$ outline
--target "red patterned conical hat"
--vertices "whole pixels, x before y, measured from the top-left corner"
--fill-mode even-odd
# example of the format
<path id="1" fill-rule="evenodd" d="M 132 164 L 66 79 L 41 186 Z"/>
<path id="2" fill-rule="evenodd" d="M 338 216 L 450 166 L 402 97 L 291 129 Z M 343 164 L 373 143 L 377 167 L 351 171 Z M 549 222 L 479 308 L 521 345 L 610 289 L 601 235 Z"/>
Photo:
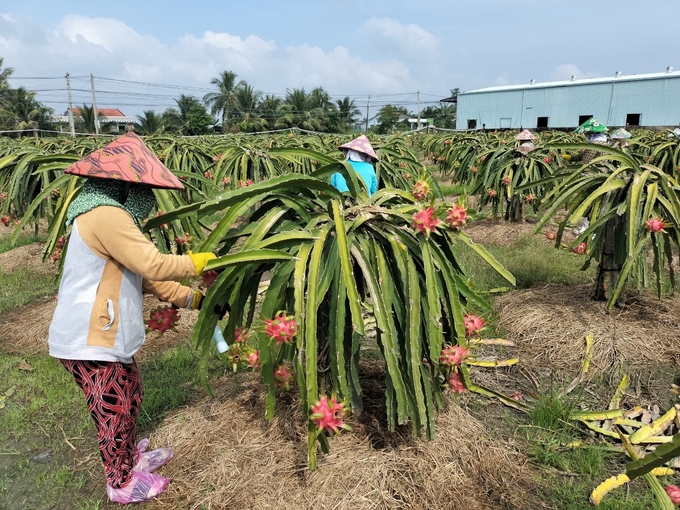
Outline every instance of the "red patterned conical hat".
<path id="1" fill-rule="evenodd" d="M 185 189 L 183 185 L 146 145 L 138 135 L 129 132 L 70 166 L 66 169 L 65 173 L 86 177 L 101 178 L 146 184 L 154 188 Z"/>
<path id="2" fill-rule="evenodd" d="M 364 154 L 370 157 L 373 161 L 377 162 L 378 158 L 374 150 L 371 145 L 369 139 L 364 135 L 362 135 L 345 144 L 338 147 L 341 151 L 346 150 L 353 150 Z"/>

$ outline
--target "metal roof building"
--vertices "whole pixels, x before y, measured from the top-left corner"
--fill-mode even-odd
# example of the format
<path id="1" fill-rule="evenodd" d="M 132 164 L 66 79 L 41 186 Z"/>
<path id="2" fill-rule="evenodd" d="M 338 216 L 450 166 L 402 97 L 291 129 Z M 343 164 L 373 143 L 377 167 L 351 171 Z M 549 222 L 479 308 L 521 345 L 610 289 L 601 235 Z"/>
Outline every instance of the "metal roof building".
<path id="1" fill-rule="evenodd" d="M 457 129 L 576 128 L 591 116 L 608 126 L 641 126 L 648 127 L 680 125 L 680 72 L 674 72 L 670 66 L 665 73 L 659 73 L 624 76 L 617 72 L 614 77 L 576 80 L 541 83 L 532 83 L 521 85 L 486 88 L 459 93 L 457 99 Z"/>

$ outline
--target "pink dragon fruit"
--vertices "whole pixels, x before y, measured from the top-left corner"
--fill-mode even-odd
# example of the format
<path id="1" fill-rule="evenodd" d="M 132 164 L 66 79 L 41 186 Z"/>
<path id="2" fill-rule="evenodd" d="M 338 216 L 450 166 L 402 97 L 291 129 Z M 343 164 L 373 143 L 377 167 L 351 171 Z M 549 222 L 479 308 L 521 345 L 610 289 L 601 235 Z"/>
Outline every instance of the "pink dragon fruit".
<path id="1" fill-rule="evenodd" d="M 240 326 L 235 329 L 235 342 L 238 343 L 242 343 L 244 344 L 248 342 L 250 331 L 241 326 Z"/>
<path id="2" fill-rule="evenodd" d="M 511 184 L 511 178 L 510 176 L 506 176 L 502 178 L 501 181 L 503 185 L 508 186 Z"/>
<path id="3" fill-rule="evenodd" d="M 472 314 L 466 314 L 463 321 L 465 330 L 466 332 L 466 336 L 470 336 L 474 333 L 477 333 L 482 330 L 484 326 L 484 322 L 479 316 Z"/>
<path id="4" fill-rule="evenodd" d="M 327 396 L 322 396 L 316 405 L 311 406 L 312 413 L 309 418 L 314 422 L 319 429 L 329 432 L 340 433 L 340 429 L 351 430 L 349 426 L 343 423 L 343 419 L 345 412 L 344 405 L 337 402 L 336 398 L 332 397 L 329 403 Z"/>
<path id="5" fill-rule="evenodd" d="M 652 218 L 646 221 L 647 228 L 650 233 L 657 233 L 663 230 L 665 226 L 664 222 L 660 219 L 656 218 Z"/>
<path id="6" fill-rule="evenodd" d="M 489 189 L 487 189 L 486 193 L 489 198 L 494 198 L 497 196 L 497 192 L 495 189 L 491 188 Z"/>
<path id="7" fill-rule="evenodd" d="M 228 177 L 223 177 L 222 180 L 223 185 L 227 186 L 228 185 L 230 184 L 230 178 Z"/>
<path id="8" fill-rule="evenodd" d="M 448 210 L 446 223 L 452 228 L 459 229 L 464 226 L 468 218 L 467 210 L 464 206 L 454 205 Z"/>
<path id="9" fill-rule="evenodd" d="M 576 247 L 572 250 L 575 253 L 581 255 L 585 254 L 587 250 L 587 244 L 584 242 L 582 242 Z"/>
<path id="10" fill-rule="evenodd" d="M 671 501 L 674 505 L 676 505 L 680 504 L 680 488 L 674 485 L 666 485 L 665 490 Z"/>
<path id="11" fill-rule="evenodd" d="M 547 232 L 546 231 L 545 237 L 549 240 L 553 240 L 557 239 L 557 233 L 551 230 Z"/>
<path id="12" fill-rule="evenodd" d="M 446 378 L 449 389 L 454 393 L 465 393 L 465 388 L 462 381 L 459 373 L 457 369 L 453 370 Z"/>
<path id="13" fill-rule="evenodd" d="M 430 193 L 430 187 L 427 182 L 423 180 L 420 180 L 415 183 L 412 190 L 412 193 L 416 200 L 421 201 L 425 200 Z"/>
<path id="14" fill-rule="evenodd" d="M 274 319 L 265 319 L 265 333 L 272 339 L 276 341 L 276 345 L 278 346 L 284 343 L 291 343 L 297 332 L 297 324 L 295 318 L 286 316 L 285 312 L 279 312 Z"/>
<path id="15" fill-rule="evenodd" d="M 435 211 L 433 207 L 429 207 L 414 214 L 413 219 L 413 227 L 420 232 L 429 235 L 439 225 L 440 221 L 435 215 Z"/>
<path id="16" fill-rule="evenodd" d="M 280 388 L 286 390 L 290 390 L 290 384 L 292 377 L 290 370 L 284 365 L 281 365 L 274 371 L 275 387 Z M 259 352 L 258 354 L 258 362 L 259 360 Z"/>
<path id="17" fill-rule="evenodd" d="M 259 350 L 255 350 L 255 351 L 251 353 L 247 356 L 247 360 L 249 364 L 250 367 L 254 369 L 259 369 L 260 367 L 260 354 Z"/>
<path id="18" fill-rule="evenodd" d="M 207 179 L 212 179 L 213 177 L 212 173 L 208 171 L 204 172 L 204 177 Z"/>
<path id="19" fill-rule="evenodd" d="M 547 156 L 543 158 L 544 163 L 549 164 L 551 163 L 552 159 L 550 156 Z"/>
<path id="20" fill-rule="evenodd" d="M 162 307 L 160 306 L 155 310 L 151 310 L 150 318 L 147 324 L 150 331 L 159 331 L 159 336 L 169 330 L 173 330 L 176 331 L 175 327 L 179 319 L 179 314 L 177 309 L 171 306 L 166 306 Z"/>
<path id="21" fill-rule="evenodd" d="M 5 215 L 3 215 L 0 219 L 0 223 L 1 223 L 6 226 L 9 226 L 10 222 L 10 220 L 9 216 Z"/>
<path id="22" fill-rule="evenodd" d="M 202 273 L 202 280 L 201 284 L 205 289 L 209 289 L 215 282 L 220 273 L 214 270 L 210 270 Z"/>
<path id="23" fill-rule="evenodd" d="M 458 366 L 464 361 L 468 354 L 469 350 L 460 346 L 450 346 L 445 347 L 442 351 L 439 361 L 442 364 L 453 366 Z"/>

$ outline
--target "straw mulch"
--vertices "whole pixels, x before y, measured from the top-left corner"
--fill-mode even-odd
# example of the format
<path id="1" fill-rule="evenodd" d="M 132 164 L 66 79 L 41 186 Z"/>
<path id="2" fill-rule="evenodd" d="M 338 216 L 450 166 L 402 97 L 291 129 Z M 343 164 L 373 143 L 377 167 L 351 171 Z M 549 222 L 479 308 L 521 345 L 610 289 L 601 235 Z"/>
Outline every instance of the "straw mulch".
<path id="1" fill-rule="evenodd" d="M 546 368 L 568 373 L 572 376 L 579 371 L 585 352 L 585 335 L 591 332 L 594 336 L 591 367 L 597 373 L 610 373 L 623 366 L 640 369 L 680 363 L 680 297 L 674 296 L 661 300 L 651 291 L 636 292 L 630 290 L 626 296 L 626 306 L 609 311 L 604 303 L 591 300 L 592 286 L 566 286 L 553 284 L 513 292 L 496 298 L 496 306 L 500 323 L 508 332 L 506 338 L 516 342 L 522 366 L 539 369 Z"/>
<path id="2" fill-rule="evenodd" d="M 490 245 L 497 246 L 509 246 L 516 242 L 521 237 L 537 235 L 543 236 L 540 234 L 535 234 L 536 228 L 536 222 L 526 220 L 522 222 L 510 222 L 500 219 L 486 218 L 469 223 L 465 228 L 465 232 L 470 236 L 472 240 L 486 246 Z M 575 238 L 570 229 L 566 229 L 563 234 L 562 242 L 569 245 Z M 552 220 L 541 230 L 545 232 L 550 230 L 557 231 L 557 224 Z"/>
<path id="3" fill-rule="evenodd" d="M 44 247 L 43 243 L 37 242 L 15 248 L 0 254 L 0 271 L 7 274 L 26 269 L 31 273 L 35 273 L 51 275 L 56 275 L 58 267 L 57 264 L 48 259 L 47 261 L 43 262 L 42 257 L 42 252 Z"/>
<path id="4" fill-rule="evenodd" d="M 4 351 L 13 354 L 46 354 L 48 350 L 47 340 L 49 328 L 57 303 L 56 296 L 36 301 L 25 306 L 11 310 L 0 315 L 0 342 Z M 179 312 L 180 318 L 175 331 L 169 331 L 159 337 L 157 333 L 150 332 L 142 348 L 135 357 L 138 362 L 143 362 L 155 352 L 183 342 L 188 342 L 192 335 L 198 312 L 184 309 Z M 156 298 L 147 294 L 144 299 L 144 318 L 148 319 L 150 310 L 155 309 L 159 304 L 165 306 Z"/>
<path id="5" fill-rule="evenodd" d="M 151 508 L 264 509 L 376 509 L 429 508 L 454 509 L 545 508 L 530 489 L 532 485 L 523 455 L 488 437 L 485 426 L 451 401 L 437 419 L 437 438 L 432 441 L 414 438 L 404 426 L 394 434 L 384 430 L 384 395 L 377 392 L 383 373 L 377 363 L 367 367 L 363 361 L 364 380 L 374 378 L 374 388 L 369 388 L 363 414 L 347 419 L 353 430 L 331 440 L 330 455 L 320 455 L 316 471 L 306 470 L 306 430 L 296 390 L 280 396 L 274 420 L 268 423 L 263 419 L 265 392 L 256 375 L 247 373 L 225 378 L 215 387 L 217 398 L 204 400 L 167 418 L 150 438 L 153 446 L 171 446 L 175 451 L 175 459 L 160 471 L 173 480 L 166 492 Z"/>

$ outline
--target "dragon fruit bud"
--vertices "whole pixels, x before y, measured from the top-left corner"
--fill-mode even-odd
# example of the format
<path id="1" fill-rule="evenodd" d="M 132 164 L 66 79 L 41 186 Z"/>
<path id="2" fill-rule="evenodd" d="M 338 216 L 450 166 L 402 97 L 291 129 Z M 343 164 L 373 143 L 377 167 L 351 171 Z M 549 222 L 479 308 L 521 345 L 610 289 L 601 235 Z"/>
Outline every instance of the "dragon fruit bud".
<path id="1" fill-rule="evenodd" d="M 549 240 L 554 240 L 557 238 L 557 234 L 553 231 L 551 230 L 547 232 L 546 231 L 545 237 Z"/>
<path id="2" fill-rule="evenodd" d="M 159 336 L 169 330 L 175 330 L 175 327 L 179 319 L 179 314 L 177 309 L 171 306 L 159 307 L 155 310 L 151 310 L 150 318 L 147 324 L 150 330 L 159 332 Z"/>
<path id="3" fill-rule="evenodd" d="M 416 200 L 421 201 L 425 200 L 430 193 L 430 187 L 426 181 L 420 180 L 415 183 L 412 190 L 412 193 Z"/>
<path id="4" fill-rule="evenodd" d="M 671 500 L 672 503 L 676 505 L 680 504 L 680 488 L 674 485 L 669 485 L 665 487 L 665 490 L 667 494 Z"/>
<path id="5" fill-rule="evenodd" d="M 660 219 L 656 218 L 652 218 L 646 221 L 648 231 L 651 233 L 657 233 L 663 230 L 665 226 L 664 222 Z"/>
<path id="6" fill-rule="evenodd" d="M 573 250 L 574 253 L 581 255 L 585 254 L 587 249 L 587 244 L 584 242 L 582 242 L 575 248 Z"/>
<path id="7" fill-rule="evenodd" d="M 472 166 L 470 169 L 472 173 L 478 173 L 479 170 L 477 166 Z"/>
<path id="8" fill-rule="evenodd" d="M 456 229 L 460 229 L 467 222 L 468 216 L 466 208 L 458 205 L 454 205 L 448 210 L 446 223 L 452 228 Z"/>
<path id="9" fill-rule="evenodd" d="M 260 355 L 259 350 L 255 350 L 255 351 L 248 355 L 247 358 L 250 367 L 254 369 L 259 369 L 260 367 Z"/>
<path id="10" fill-rule="evenodd" d="M 414 214 L 413 219 L 413 227 L 420 232 L 429 235 L 433 231 L 434 231 L 441 221 L 434 215 L 435 211 L 433 207 L 429 207 Z"/>
<path id="11" fill-rule="evenodd" d="M 494 189 L 491 188 L 486 191 L 487 196 L 491 198 L 495 198 L 497 195 L 497 191 Z"/>
<path id="12" fill-rule="evenodd" d="M 274 372 L 275 386 L 282 389 L 289 390 L 292 377 L 290 370 L 284 365 L 280 365 Z M 259 352 L 258 354 L 258 360 L 259 358 Z"/>
<path id="13" fill-rule="evenodd" d="M 6 226 L 9 226 L 10 222 L 10 220 L 9 216 L 5 215 L 3 215 L 0 219 L 0 223 L 1 223 Z"/>
<path id="14" fill-rule="evenodd" d="M 543 158 L 544 163 L 549 164 L 551 163 L 552 159 L 550 156 L 547 156 Z"/>
<path id="15" fill-rule="evenodd" d="M 503 185 L 508 186 L 511 184 L 511 178 L 510 176 L 506 176 L 502 178 L 501 181 Z"/>
<path id="16" fill-rule="evenodd" d="M 250 331 L 245 329 L 241 326 L 240 326 L 236 328 L 235 333 L 235 342 L 238 343 L 247 343 L 247 342 L 249 338 Z"/>
<path id="17" fill-rule="evenodd" d="M 326 395 L 320 398 L 319 402 L 311 407 L 312 413 L 309 418 L 316 424 L 319 429 L 330 432 L 340 433 L 340 429 L 350 429 L 350 427 L 344 424 L 343 419 L 345 412 L 344 405 L 337 402 L 336 398 L 332 396 L 330 403 Z"/>
<path id="18" fill-rule="evenodd" d="M 463 360 L 467 357 L 469 350 L 460 346 L 446 346 L 442 351 L 439 361 L 442 364 L 454 366 L 459 366 Z"/>
<path id="19" fill-rule="evenodd" d="M 294 317 L 287 317 L 284 312 L 279 312 L 274 319 L 265 319 L 265 332 L 271 339 L 275 340 L 277 346 L 283 343 L 291 343 L 297 332 L 297 324 Z"/>
<path id="20" fill-rule="evenodd" d="M 531 202 L 535 200 L 535 196 L 532 194 L 530 193 L 526 195 L 525 194 L 524 198 L 527 202 Z"/>
<path id="21" fill-rule="evenodd" d="M 202 285 L 205 289 L 209 289 L 215 282 L 220 273 L 214 270 L 210 270 L 202 273 Z"/>
<path id="22" fill-rule="evenodd" d="M 484 322 L 479 316 L 472 314 L 466 314 L 463 321 L 465 330 L 466 332 L 466 336 L 469 336 L 482 330 L 484 326 Z"/>
<path id="23" fill-rule="evenodd" d="M 204 175 L 206 179 L 212 179 L 213 176 L 211 172 L 207 171 L 203 173 L 205 174 Z"/>
<path id="24" fill-rule="evenodd" d="M 459 373 L 457 369 L 452 372 L 446 378 L 448 386 L 453 393 L 465 393 L 465 388 L 462 381 Z"/>

